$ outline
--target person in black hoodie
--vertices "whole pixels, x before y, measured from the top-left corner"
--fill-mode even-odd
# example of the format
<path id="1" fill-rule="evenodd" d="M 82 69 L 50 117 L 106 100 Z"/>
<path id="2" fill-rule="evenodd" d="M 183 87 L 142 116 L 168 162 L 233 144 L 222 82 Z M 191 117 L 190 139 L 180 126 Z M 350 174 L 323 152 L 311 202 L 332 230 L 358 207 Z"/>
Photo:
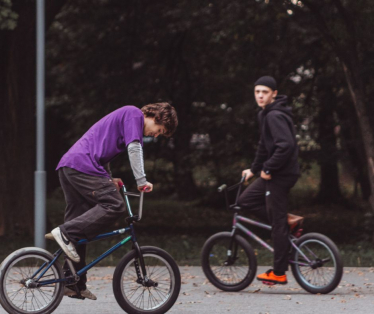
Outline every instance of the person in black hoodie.
<path id="1" fill-rule="evenodd" d="M 258 173 L 261 175 L 239 196 L 238 204 L 241 208 L 249 210 L 259 217 L 271 223 L 274 249 L 274 263 L 273 268 L 258 276 L 257 280 L 279 284 L 287 284 L 287 278 L 285 273 L 288 269 L 288 256 L 290 245 L 288 238 L 289 234 L 289 228 L 287 220 L 288 194 L 297 181 L 299 176 L 298 151 L 291 110 L 287 105 L 287 96 L 277 94 L 277 85 L 275 79 L 269 76 L 263 76 L 256 81 L 254 91 L 256 102 L 262 109 L 258 114 L 258 119 L 260 130 L 260 139 L 254 161 L 250 169 L 246 169 L 242 173 L 246 181 Z"/>

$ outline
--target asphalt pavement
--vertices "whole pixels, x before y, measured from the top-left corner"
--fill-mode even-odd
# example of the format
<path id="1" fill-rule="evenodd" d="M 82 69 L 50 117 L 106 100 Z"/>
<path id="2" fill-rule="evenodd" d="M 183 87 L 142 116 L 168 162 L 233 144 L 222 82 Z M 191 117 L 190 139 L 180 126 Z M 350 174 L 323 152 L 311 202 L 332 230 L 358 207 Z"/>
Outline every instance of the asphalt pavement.
<path id="1" fill-rule="evenodd" d="M 345 268 L 341 283 L 332 293 L 325 295 L 313 295 L 305 291 L 295 282 L 291 272 L 287 272 L 289 284 L 282 286 L 266 286 L 255 280 L 249 287 L 242 291 L 233 293 L 220 291 L 207 281 L 200 267 L 186 267 L 180 267 L 182 278 L 182 287 L 178 300 L 168 313 L 175 314 L 207 313 L 211 314 L 230 313 L 267 314 L 283 314 L 287 313 L 316 314 L 337 314 L 348 313 L 363 314 L 374 313 L 374 268 Z M 98 267 L 92 269 L 88 274 L 88 287 L 98 297 L 98 301 L 72 299 L 65 296 L 58 308 L 54 313 L 59 314 L 91 314 L 96 313 L 103 314 L 107 313 L 114 314 L 125 313 L 116 302 L 112 289 L 112 276 L 114 271 L 114 267 Z M 270 267 L 259 267 L 257 274 L 265 271 Z M 1 307 L 0 314 L 6 313 Z"/>

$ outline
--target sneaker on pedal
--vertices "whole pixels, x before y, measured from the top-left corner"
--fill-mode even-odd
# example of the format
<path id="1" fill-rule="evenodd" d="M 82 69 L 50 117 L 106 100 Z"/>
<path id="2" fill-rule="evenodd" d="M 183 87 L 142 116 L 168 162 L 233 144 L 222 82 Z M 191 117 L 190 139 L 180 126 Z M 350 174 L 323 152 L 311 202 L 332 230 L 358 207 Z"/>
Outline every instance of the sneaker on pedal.
<path id="1" fill-rule="evenodd" d="M 51 231 L 52 234 L 57 243 L 58 243 L 65 253 L 72 261 L 77 263 L 81 260 L 74 246 L 65 236 L 61 231 L 59 227 L 57 227 Z"/>
<path id="2" fill-rule="evenodd" d="M 262 281 L 265 283 L 283 284 L 287 284 L 287 276 L 285 275 L 278 276 L 273 273 L 275 272 L 271 269 L 266 272 L 257 276 L 257 280 Z"/>
<path id="3" fill-rule="evenodd" d="M 91 291 L 86 288 L 87 289 L 83 290 L 80 291 L 81 297 L 93 300 L 97 300 L 97 298 Z M 65 286 L 64 291 L 64 296 L 66 296 L 73 297 L 78 296 L 77 292 L 72 288 Z"/>

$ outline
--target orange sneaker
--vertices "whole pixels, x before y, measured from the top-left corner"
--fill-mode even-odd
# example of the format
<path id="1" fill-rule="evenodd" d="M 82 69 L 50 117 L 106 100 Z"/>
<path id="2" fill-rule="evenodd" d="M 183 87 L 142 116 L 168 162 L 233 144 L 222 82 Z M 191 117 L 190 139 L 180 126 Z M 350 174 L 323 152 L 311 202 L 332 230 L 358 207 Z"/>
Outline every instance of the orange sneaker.
<path id="1" fill-rule="evenodd" d="M 278 276 L 274 274 L 273 270 L 271 269 L 266 272 L 257 276 L 257 280 L 262 281 L 267 283 L 282 284 L 287 284 L 287 276 L 285 275 Z"/>

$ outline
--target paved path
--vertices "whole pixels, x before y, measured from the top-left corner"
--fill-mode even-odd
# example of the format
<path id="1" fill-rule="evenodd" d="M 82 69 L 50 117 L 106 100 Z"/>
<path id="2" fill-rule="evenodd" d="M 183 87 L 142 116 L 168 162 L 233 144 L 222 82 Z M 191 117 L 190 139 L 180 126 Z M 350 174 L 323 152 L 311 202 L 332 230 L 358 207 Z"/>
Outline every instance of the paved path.
<path id="1" fill-rule="evenodd" d="M 337 289 L 328 295 L 313 295 L 306 292 L 298 286 L 290 271 L 288 277 L 289 284 L 285 286 L 264 286 L 259 282 L 255 282 L 243 291 L 234 293 L 223 292 L 217 289 L 207 281 L 200 267 L 180 267 L 182 278 L 182 286 L 180 295 L 176 303 L 168 313 L 175 314 L 207 313 L 212 314 L 228 313 L 269 314 L 287 314 L 291 313 L 312 314 L 337 314 L 348 313 L 363 314 L 374 313 L 374 268 L 345 268 L 343 279 Z M 114 314 L 124 313 L 116 302 L 113 294 L 111 281 L 114 267 L 99 267 L 89 271 L 89 289 L 98 296 L 98 301 L 69 299 L 65 296 L 58 309 L 53 313 L 60 314 L 103 314 L 107 313 Z M 269 267 L 259 267 L 258 273 L 266 271 Z M 0 314 L 6 313 L 0 308 Z"/>

